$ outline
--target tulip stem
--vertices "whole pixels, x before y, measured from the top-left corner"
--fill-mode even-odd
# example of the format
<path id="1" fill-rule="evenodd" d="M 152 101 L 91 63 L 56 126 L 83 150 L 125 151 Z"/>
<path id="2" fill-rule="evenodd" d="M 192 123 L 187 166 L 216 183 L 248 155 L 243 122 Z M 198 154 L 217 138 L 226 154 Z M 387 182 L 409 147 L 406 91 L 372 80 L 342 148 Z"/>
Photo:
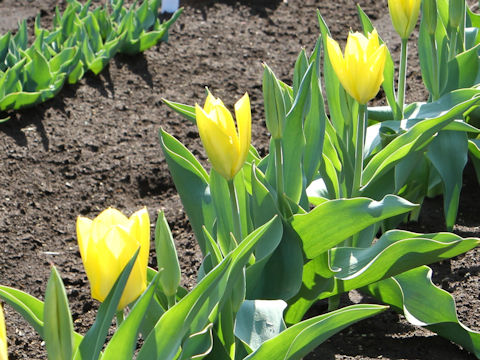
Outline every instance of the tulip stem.
<path id="1" fill-rule="evenodd" d="M 355 197 L 360 195 L 360 190 L 362 181 L 363 163 L 363 155 L 364 147 L 365 131 L 366 123 L 368 120 L 368 113 L 366 104 L 360 104 L 358 112 L 358 120 L 356 136 L 355 152 L 354 175 L 351 196 Z"/>
<path id="2" fill-rule="evenodd" d="M 433 35 L 430 35 L 431 46 L 433 51 L 432 52 L 432 73 L 433 79 L 432 90 L 433 94 L 432 95 L 432 100 L 435 101 L 439 98 L 439 70 L 437 51 L 437 46 L 436 41 L 434 33 Z"/>
<path id="3" fill-rule="evenodd" d="M 284 185 L 283 162 L 283 155 L 281 139 L 274 139 L 275 151 L 275 163 L 276 179 L 276 183 L 277 197 L 280 205 L 280 199 L 284 192 Z"/>
<path id="4" fill-rule="evenodd" d="M 230 200 L 231 204 L 234 229 L 233 233 L 237 244 L 243 240 L 241 224 L 240 212 L 238 200 L 233 178 L 232 180 L 228 180 L 228 186 L 230 194 Z"/>
<path id="5" fill-rule="evenodd" d="M 124 311 L 123 309 L 116 312 L 117 326 L 117 330 L 123 322 L 124 320 Z"/>
<path id="6" fill-rule="evenodd" d="M 406 38 L 401 40 L 401 53 L 400 66 L 398 84 L 398 96 L 397 103 L 400 109 L 401 115 L 401 119 L 405 118 L 404 117 L 405 90 L 406 76 L 407 58 L 408 42 L 408 38 Z"/>

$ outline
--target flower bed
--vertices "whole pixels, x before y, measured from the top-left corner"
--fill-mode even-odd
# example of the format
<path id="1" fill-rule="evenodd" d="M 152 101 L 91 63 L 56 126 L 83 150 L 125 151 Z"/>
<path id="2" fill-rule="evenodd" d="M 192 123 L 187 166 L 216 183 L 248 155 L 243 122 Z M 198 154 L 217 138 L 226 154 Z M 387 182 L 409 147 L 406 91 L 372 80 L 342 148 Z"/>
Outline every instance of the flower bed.
<path id="1" fill-rule="evenodd" d="M 15 287 L 42 298 L 52 262 L 57 266 L 66 285 L 76 331 L 85 332 L 94 319 L 97 303 L 91 299 L 75 236 L 75 221 L 78 214 L 93 217 L 108 206 L 115 206 L 129 215 L 146 204 L 153 219 L 158 209 L 163 209 L 171 226 L 181 261 L 183 284 L 192 288 L 201 259 L 158 142 L 159 126 L 179 138 L 206 165 L 206 158 L 196 128 L 169 110 L 160 100 L 165 98 L 189 104 L 203 103 L 205 85 L 230 105 L 248 90 L 252 102 L 253 142 L 263 156 L 267 151 L 267 131 L 264 126 L 261 87 L 262 61 L 267 62 L 281 80 L 291 81 L 294 61 L 302 45 L 311 51 L 318 35 L 318 27 L 315 9 L 319 8 L 329 24 L 333 37 L 341 40 L 350 27 L 359 30 L 355 6 L 351 1 L 334 2 L 314 1 L 297 2 L 195 1 L 184 2 L 185 12 L 172 29 L 169 44 L 163 44 L 135 57 L 117 56 L 97 78 L 89 74 L 77 85 L 65 87 L 57 98 L 31 109 L 18 112 L 13 119 L 1 126 L 0 207 L 0 276 L 2 284 Z M 448 341 L 398 321 L 399 316 L 391 311 L 349 328 L 320 347 L 310 358 L 370 359 L 377 358 L 466 359 L 469 355 Z M 435 282 L 456 295 L 461 321 L 479 331 L 479 324 L 478 251 L 474 250 L 462 257 L 436 266 Z M 5 308 L 11 358 L 45 358 L 45 352 L 40 339 L 10 307 Z M 478 187 L 471 168 L 467 174 L 456 231 L 463 236 L 478 236 Z M 396 59 L 400 51 L 384 2 L 364 1 L 361 6 L 374 21 Z M 425 206 L 416 227 L 421 232 L 444 231 L 441 200 L 434 199 Z M 407 102 L 426 99 L 427 94 L 423 87 L 418 65 L 409 64 Z M 46 18 L 53 16 L 52 2 L 47 0 L 30 3 L 4 0 L 0 4 L 7 14 L 33 5 L 43 10 Z M 412 43 L 410 53 L 415 54 L 416 44 Z M 342 300 L 346 305 L 351 301 L 346 295 Z"/>

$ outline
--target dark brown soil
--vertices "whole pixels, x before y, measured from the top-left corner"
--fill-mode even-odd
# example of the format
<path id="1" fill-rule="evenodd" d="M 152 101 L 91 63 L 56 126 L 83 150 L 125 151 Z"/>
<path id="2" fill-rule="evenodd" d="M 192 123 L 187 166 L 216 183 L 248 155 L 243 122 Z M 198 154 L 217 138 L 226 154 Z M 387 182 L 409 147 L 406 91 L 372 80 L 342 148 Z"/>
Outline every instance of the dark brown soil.
<path id="1" fill-rule="evenodd" d="M 359 30 L 354 1 L 246 1 L 185 0 L 185 12 L 172 28 L 168 44 L 162 44 L 134 57 L 117 56 L 98 77 L 88 74 L 78 85 L 65 87 L 55 99 L 34 108 L 19 112 L 8 122 L 0 126 L 0 284 L 18 288 L 42 299 L 52 262 L 57 266 L 65 282 L 77 331 L 84 333 L 94 320 L 97 303 L 92 301 L 76 242 L 75 221 L 78 214 L 93 217 L 108 206 L 113 206 L 129 214 L 147 205 L 153 223 L 158 210 L 164 209 L 174 235 L 182 265 L 184 286 L 192 288 L 201 258 L 159 146 L 157 135 L 161 127 L 178 138 L 205 163 L 205 157 L 195 127 L 183 120 L 162 104 L 162 98 L 190 104 L 203 102 L 206 86 L 230 105 L 246 91 L 250 93 L 253 110 L 253 142 L 262 154 L 266 153 L 268 136 L 264 125 L 261 88 L 262 62 L 266 62 L 282 80 L 291 83 L 294 62 L 301 47 L 311 51 L 318 35 L 316 8 L 320 9 L 336 38 L 345 39 L 349 29 Z M 475 358 L 448 341 L 410 325 L 392 311 L 352 326 L 322 345 L 308 359 L 471 359 Z M 472 251 L 466 255 L 436 266 L 435 282 L 456 296 L 460 319 L 473 329 L 480 330 L 480 301 L 478 251 Z M 5 306 L 10 359 L 46 359 L 44 344 L 29 325 L 9 306 Z M 56 0 L 0 0 L 0 33 L 15 29 L 17 21 L 27 19 L 31 25 L 35 14 L 40 11 L 47 20 L 51 18 Z M 467 236 L 480 236 L 480 223 L 478 217 L 480 195 L 473 171 L 468 169 L 456 233 Z M 367 0 L 359 3 L 372 19 L 397 59 L 400 46 L 391 28 L 385 1 Z M 425 204 L 417 229 L 427 233 L 444 230 L 441 199 L 433 199 Z M 409 51 L 413 59 L 408 71 L 407 101 L 423 100 L 426 96 L 415 55 L 416 46 L 413 40 Z M 152 249 L 151 265 L 155 266 Z M 351 300 L 345 295 L 345 304 Z"/>

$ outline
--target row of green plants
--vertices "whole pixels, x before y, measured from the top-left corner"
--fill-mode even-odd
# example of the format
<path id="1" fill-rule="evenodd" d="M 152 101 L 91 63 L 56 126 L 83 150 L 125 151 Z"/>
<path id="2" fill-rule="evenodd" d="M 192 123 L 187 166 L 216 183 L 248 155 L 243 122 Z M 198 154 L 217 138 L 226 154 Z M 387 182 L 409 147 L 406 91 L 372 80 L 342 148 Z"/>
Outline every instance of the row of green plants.
<path id="1" fill-rule="evenodd" d="M 23 21 L 15 35 L 9 32 L 0 38 L 0 112 L 19 109 L 35 105 L 53 98 L 66 83 L 73 84 L 79 81 L 88 70 L 98 75 L 117 53 L 134 54 L 142 52 L 168 37 L 168 30 L 181 13 L 181 9 L 174 13 L 168 21 L 160 22 L 158 15 L 161 0 L 145 0 L 140 5 L 136 2 L 127 9 L 123 0 L 110 0 L 102 6 L 92 9 L 92 0 L 82 4 L 76 0 L 67 0 L 67 7 L 62 14 L 57 6 L 51 29 L 41 28 L 40 15 L 36 17 L 33 42 L 29 44 L 26 21 Z"/>
<path id="2" fill-rule="evenodd" d="M 158 270 L 147 268 L 151 225 L 145 208 L 128 217 L 113 209 L 105 210 L 94 219 L 77 218 L 77 238 L 93 297 L 101 302 L 95 323 L 84 336 L 75 332 L 62 279 L 54 266 L 48 283 L 44 302 L 13 288 L 0 286 L 0 298 L 19 311 L 44 339 L 49 359 L 300 359 L 325 340 L 355 322 L 393 308 L 414 325 L 423 326 L 458 344 L 480 359 L 480 334 L 459 322 L 452 295 L 432 284 L 430 264 L 462 254 L 479 245 L 479 238 L 465 238 L 446 232 L 423 234 L 395 229 L 400 222 L 417 216 L 423 197 L 441 191 L 444 195 L 447 227 L 455 220 L 464 162 L 479 131 L 474 124 L 480 93 L 477 86 L 479 26 L 463 0 L 389 0 L 392 23 L 403 41 L 398 81 L 394 80 L 395 69 L 392 57 L 366 14 L 358 7 L 362 32 L 350 32 L 344 52 L 331 36 L 326 22 L 318 12 L 321 34 L 311 54 L 301 51 L 295 65 L 292 87 L 277 78 L 268 66 L 264 65 L 263 88 L 266 125 L 271 136 L 268 154 L 262 158 L 251 144 L 251 108 L 247 93 L 234 106 L 235 118 L 227 107 L 207 89 L 204 107 L 165 101 L 170 107 L 196 124 L 212 169 L 208 172 L 182 142 L 160 129 L 160 145 L 203 256 L 196 287 L 189 292 L 180 286 L 180 269 L 172 235 L 162 212 L 158 214 L 154 237 Z M 405 104 L 407 43 L 422 8 L 419 43 L 431 45 L 421 47 L 422 76 L 431 95 L 427 102 Z M 340 308 L 340 294 L 355 289 L 374 297 L 382 304 L 359 304 Z M 306 319 L 305 315 L 315 302 L 327 298 L 328 312 Z M 367 106 L 382 87 L 390 107 Z M 105 346 L 112 318 L 117 317 L 117 330 Z"/>

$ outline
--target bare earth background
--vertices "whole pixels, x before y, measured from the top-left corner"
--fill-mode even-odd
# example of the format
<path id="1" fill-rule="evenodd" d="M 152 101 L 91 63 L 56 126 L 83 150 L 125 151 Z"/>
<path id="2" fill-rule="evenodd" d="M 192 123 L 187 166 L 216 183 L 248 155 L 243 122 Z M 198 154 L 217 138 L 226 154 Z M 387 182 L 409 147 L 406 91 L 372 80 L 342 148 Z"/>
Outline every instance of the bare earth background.
<path id="1" fill-rule="evenodd" d="M 185 12 L 171 30 L 169 41 L 133 57 L 117 56 L 97 78 L 90 73 L 77 85 L 65 87 L 58 97 L 44 104 L 15 114 L 10 122 L 0 125 L 0 284 L 18 288 L 42 299 L 52 263 L 58 267 L 67 288 L 76 330 L 84 334 L 93 321 L 98 304 L 90 298 L 89 288 L 76 243 L 75 220 L 78 215 L 93 217 L 110 205 L 129 214 L 147 205 L 153 224 L 158 210 L 164 209 L 174 235 L 182 265 L 183 283 L 188 289 L 193 286 L 201 257 L 159 146 L 157 133 L 161 127 L 178 138 L 208 167 L 195 127 L 172 112 L 161 102 L 162 98 L 189 104 L 203 103 L 206 85 L 231 106 L 246 90 L 251 96 L 253 115 L 253 142 L 263 155 L 267 150 L 268 134 L 264 124 L 261 88 L 262 62 L 267 62 L 281 80 L 291 83 L 294 62 L 301 48 L 311 51 L 318 36 L 316 9 L 320 9 L 336 39 L 346 39 L 348 29 L 360 30 L 354 1 L 342 0 L 334 1 L 242 1 L 184 0 Z M 413 327 L 391 310 L 352 326 L 320 346 L 308 359 L 475 359 L 469 353 L 430 332 Z M 436 283 L 456 296 L 460 320 L 473 329 L 480 330 L 479 251 L 474 250 L 464 256 L 434 266 Z M 11 307 L 5 306 L 10 359 L 46 359 L 45 347 L 38 335 Z M 41 12 L 45 26 L 50 25 L 56 3 L 64 9 L 65 1 L 43 0 L 0 0 L 0 34 L 16 29 L 18 21 L 26 19 L 32 29 L 35 15 Z M 467 168 L 459 218 L 454 231 L 463 236 L 480 236 L 480 192 L 472 170 Z M 358 2 L 372 19 L 395 57 L 399 57 L 399 42 L 391 28 L 385 1 L 366 0 Z M 426 232 L 443 231 L 442 199 L 433 199 L 425 203 L 419 223 L 408 225 L 410 229 Z M 423 101 L 427 95 L 422 83 L 416 55 L 416 45 L 413 39 L 410 45 L 411 60 L 408 71 L 407 101 Z M 368 300 L 355 293 L 343 296 L 343 304 Z M 314 311 L 324 311 L 327 307 L 321 302 Z M 156 266 L 152 250 L 151 265 Z M 381 93 L 376 102 L 383 103 Z"/>

